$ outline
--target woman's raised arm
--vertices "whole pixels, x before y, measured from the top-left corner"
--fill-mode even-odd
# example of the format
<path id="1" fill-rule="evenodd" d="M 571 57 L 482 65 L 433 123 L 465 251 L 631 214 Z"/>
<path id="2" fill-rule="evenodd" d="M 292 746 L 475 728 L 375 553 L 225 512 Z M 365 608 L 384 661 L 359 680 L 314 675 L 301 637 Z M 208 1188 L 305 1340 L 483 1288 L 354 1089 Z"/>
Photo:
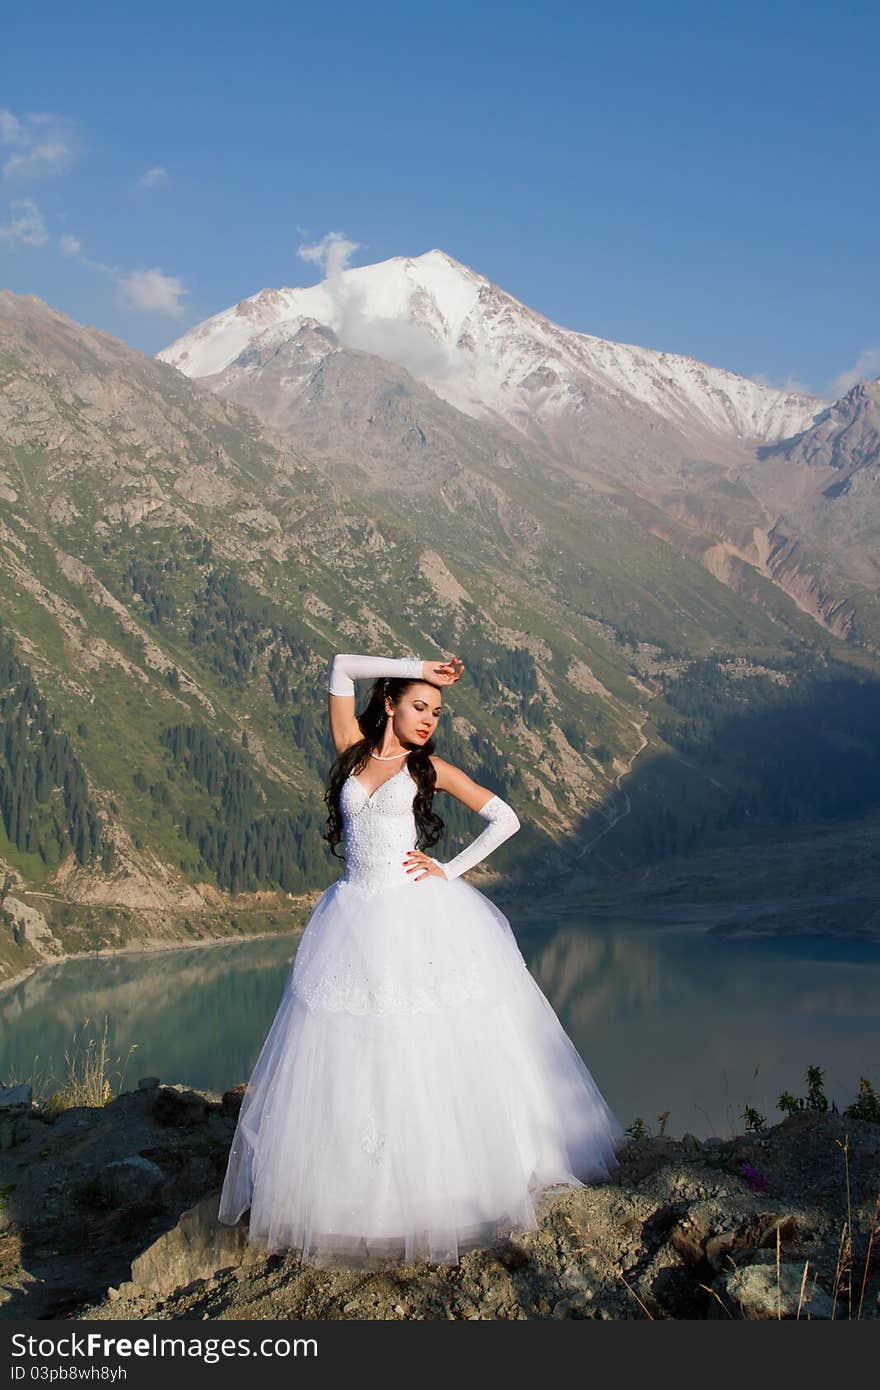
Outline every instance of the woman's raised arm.
<path id="1" fill-rule="evenodd" d="M 330 727 L 337 755 L 363 736 L 355 716 L 355 678 L 376 679 L 382 677 L 413 679 L 424 679 L 438 685 L 453 684 L 459 677 L 464 666 L 456 656 L 448 660 L 425 661 L 417 657 L 396 658 L 376 657 L 369 655 L 337 654 L 330 664 L 327 681 Z"/>
<path id="2" fill-rule="evenodd" d="M 350 654 L 336 654 L 328 670 L 327 682 L 330 728 L 337 755 L 361 738 L 362 734 L 355 715 L 355 678 L 374 679 L 381 677 L 421 678 L 423 662 L 420 658 L 389 658 Z"/>
<path id="3" fill-rule="evenodd" d="M 386 658 L 367 655 L 336 654 L 331 662 L 328 673 L 327 688 L 329 693 L 336 696 L 355 695 L 354 680 L 358 678 L 374 679 L 382 677 L 422 678 L 424 662 L 419 657 L 398 658 Z"/>

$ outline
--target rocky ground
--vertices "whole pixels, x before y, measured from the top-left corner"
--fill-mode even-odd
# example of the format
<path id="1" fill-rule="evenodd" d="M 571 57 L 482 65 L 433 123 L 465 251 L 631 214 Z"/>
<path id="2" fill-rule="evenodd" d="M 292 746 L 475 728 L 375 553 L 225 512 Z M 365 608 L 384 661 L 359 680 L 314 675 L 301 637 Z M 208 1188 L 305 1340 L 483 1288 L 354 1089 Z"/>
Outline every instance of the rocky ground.
<path id="1" fill-rule="evenodd" d="M 536 1231 L 509 1233 L 491 1249 L 469 1252 L 454 1269 L 416 1263 L 360 1272 L 309 1268 L 291 1254 L 267 1254 L 247 1246 L 245 1220 L 235 1229 L 216 1223 L 217 1201 L 242 1088 L 222 1096 L 146 1080 L 101 1108 L 65 1109 L 51 1122 L 41 1119 L 25 1094 L 0 1096 L 0 1316 L 12 1319 L 519 1319 L 546 1318 L 655 1319 L 856 1317 L 880 1318 L 880 1125 L 806 1110 L 763 1132 L 745 1134 L 732 1141 L 661 1137 L 631 1140 L 620 1153 L 621 1166 L 607 1184 L 545 1193 Z M 852 1252 L 847 1247 L 847 1162 L 850 1180 Z"/>

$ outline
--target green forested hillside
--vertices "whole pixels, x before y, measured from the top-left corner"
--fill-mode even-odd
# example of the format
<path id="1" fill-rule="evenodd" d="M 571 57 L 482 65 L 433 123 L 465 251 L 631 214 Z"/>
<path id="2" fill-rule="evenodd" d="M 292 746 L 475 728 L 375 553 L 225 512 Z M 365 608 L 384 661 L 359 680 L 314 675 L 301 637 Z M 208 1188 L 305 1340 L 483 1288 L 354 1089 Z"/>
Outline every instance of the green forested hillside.
<path id="1" fill-rule="evenodd" d="M 232 930 L 228 910 L 293 911 L 289 896 L 318 891 L 341 871 L 320 836 L 331 751 L 326 723 L 325 669 L 337 650 L 461 655 L 466 678 L 445 696 L 437 750 L 517 806 L 524 828 L 491 859 L 487 871 L 556 881 L 575 865 L 600 876 L 769 822 L 860 812 L 874 803 L 876 660 L 829 636 L 766 580 L 747 601 L 654 531 L 651 510 L 565 478 L 513 443 L 502 452 L 485 429 L 432 398 L 415 400 L 427 451 L 367 478 L 354 467 L 358 422 L 340 428 L 318 461 L 172 370 L 31 300 L 0 294 L 0 717 L 2 721 L 0 872 L 8 931 L 0 959 L 3 972 L 80 943 Z M 457 801 L 439 796 L 449 853 L 482 827 Z"/>

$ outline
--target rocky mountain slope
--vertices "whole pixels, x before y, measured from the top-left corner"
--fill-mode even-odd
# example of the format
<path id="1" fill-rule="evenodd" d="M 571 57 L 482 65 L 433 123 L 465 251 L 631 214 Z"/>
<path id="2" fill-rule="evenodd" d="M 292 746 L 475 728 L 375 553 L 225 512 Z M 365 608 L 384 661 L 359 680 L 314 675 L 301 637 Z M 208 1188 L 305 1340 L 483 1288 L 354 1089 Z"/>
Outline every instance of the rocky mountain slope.
<path id="1" fill-rule="evenodd" d="M 512 465 L 483 440 L 442 439 L 425 451 L 450 491 L 446 534 L 422 537 L 398 507 L 367 509 L 333 459 L 312 463 L 241 411 L 105 335 L 78 326 L 36 299 L 0 295 L 0 586 L 6 658 L 4 712 L 7 735 L 3 827 L 3 970 L 145 934 L 154 939 L 203 931 L 242 890 L 293 892 L 325 883 L 336 871 L 321 853 L 317 810 L 329 758 L 323 710 L 325 663 L 338 646 L 396 651 L 465 648 L 476 687 L 461 691 L 445 741 L 448 752 L 510 794 L 510 786 L 535 802 L 533 846 L 573 825 L 572 808 L 601 803 L 619 765 L 636 751 L 640 686 L 632 682 L 612 631 L 569 631 L 569 618 L 548 576 L 555 537 L 503 486 Z M 37 729 L 61 726 L 85 789 L 76 805 L 40 761 Z M 426 485 L 422 449 L 394 480 L 410 493 L 409 518 L 417 517 Z M 578 747 L 561 738 L 559 759 L 539 764 L 541 720 L 549 731 L 566 724 Z M 380 421 L 386 443 L 407 432 L 404 403 Z M 588 721 L 577 718 L 584 688 L 597 692 Z M 596 758 L 586 726 L 601 726 L 604 752 Z M 268 843 L 258 864 L 246 862 L 244 844 Z M 438 401 L 449 430 L 471 425 Z M 95 829 L 77 850 L 79 822 Z M 220 844 L 217 826 L 236 832 Z M 562 515 L 560 497 L 545 516 Z M 671 582 L 687 589 L 684 571 Z"/>
<path id="2" fill-rule="evenodd" d="M 880 649 L 879 575 L 863 555 L 877 546 L 879 520 L 870 506 L 860 517 L 861 558 L 854 562 L 846 537 L 846 506 L 835 506 L 841 491 L 823 493 L 820 505 L 791 511 L 780 504 L 793 492 L 814 489 L 800 448 L 789 448 L 785 441 L 825 427 L 825 401 L 771 388 L 685 357 L 603 340 L 561 328 L 439 250 L 345 271 L 311 288 L 266 289 L 201 323 L 159 354 L 161 358 L 253 411 L 291 439 L 314 421 L 316 432 L 329 443 L 347 409 L 326 379 L 362 396 L 357 362 L 345 354 L 353 349 L 384 361 L 390 397 L 402 369 L 459 411 L 492 427 L 501 453 L 516 439 L 540 459 L 532 475 L 562 477 L 610 493 L 640 519 L 652 507 L 654 531 L 745 597 L 754 596 L 757 576 L 767 579 L 828 630 L 870 649 Z M 859 467 L 858 431 L 850 428 L 838 437 L 838 459 L 853 449 L 853 467 Z M 757 451 L 771 449 L 785 462 L 782 470 L 756 465 Z M 426 423 L 413 419 L 410 446 L 415 447 Z"/>
<path id="3" fill-rule="evenodd" d="M 173 369 L 61 315 L 31 296 L 0 295 L 0 717 L 0 971 L 5 976 L 62 954 L 144 940 L 191 939 L 229 931 L 246 905 L 263 931 L 339 873 L 320 842 L 321 796 L 329 761 L 323 673 L 334 649 L 460 653 L 469 675 L 450 697 L 442 751 L 525 811 L 523 831 L 491 861 L 488 872 L 557 877 L 574 866 L 600 877 L 684 847 L 722 842 L 741 818 L 825 815 L 823 796 L 840 791 L 851 815 L 870 808 L 870 794 L 830 744 L 812 781 L 792 772 L 784 799 L 768 809 L 761 768 L 804 768 L 803 753 L 772 732 L 773 756 L 724 764 L 722 732 L 694 723 L 691 702 L 721 713 L 785 703 L 805 714 L 832 678 L 842 683 L 828 714 L 830 733 L 875 738 L 861 689 L 872 673 L 843 647 L 825 650 L 823 634 L 771 583 L 744 566 L 745 597 L 719 581 L 691 551 L 691 533 L 623 484 L 574 474 L 534 442 L 462 413 L 408 373 L 307 323 L 261 362 L 265 407 L 277 429 Z M 472 818 L 446 798 L 450 847 L 473 833 Z M 649 751 L 651 775 L 633 778 Z M 710 706 L 696 692 L 710 680 Z"/>
<path id="4" fill-rule="evenodd" d="M 880 569 L 880 379 L 858 384 L 820 416 L 815 424 L 786 441 L 759 449 L 756 460 L 740 476 L 776 520 L 768 537 L 767 570 L 791 592 L 796 585 L 798 572 L 814 576 L 814 593 L 830 620 L 853 640 L 874 647 L 880 624 L 878 581 Z M 841 575 L 846 578 L 847 599 L 840 603 Z M 829 604 L 839 599 L 833 618 Z"/>

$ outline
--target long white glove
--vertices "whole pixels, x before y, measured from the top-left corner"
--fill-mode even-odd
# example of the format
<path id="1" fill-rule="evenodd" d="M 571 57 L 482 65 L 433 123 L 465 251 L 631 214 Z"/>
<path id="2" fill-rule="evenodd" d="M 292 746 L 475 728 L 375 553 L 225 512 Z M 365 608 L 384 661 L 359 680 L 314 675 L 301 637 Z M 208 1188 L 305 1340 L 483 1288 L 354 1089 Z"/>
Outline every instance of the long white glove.
<path id="1" fill-rule="evenodd" d="M 456 878 L 477 864 L 519 829 L 520 822 L 513 808 L 496 794 L 476 813 L 490 822 L 486 829 L 451 861 L 445 864 L 429 856 L 433 862 L 443 869 L 447 879 Z"/>
<path id="2" fill-rule="evenodd" d="M 381 677 L 422 678 L 423 661 L 419 658 L 385 658 L 366 655 L 338 654 L 333 659 L 328 671 L 327 690 L 334 695 L 355 695 L 354 680 L 360 678 L 374 679 Z"/>

